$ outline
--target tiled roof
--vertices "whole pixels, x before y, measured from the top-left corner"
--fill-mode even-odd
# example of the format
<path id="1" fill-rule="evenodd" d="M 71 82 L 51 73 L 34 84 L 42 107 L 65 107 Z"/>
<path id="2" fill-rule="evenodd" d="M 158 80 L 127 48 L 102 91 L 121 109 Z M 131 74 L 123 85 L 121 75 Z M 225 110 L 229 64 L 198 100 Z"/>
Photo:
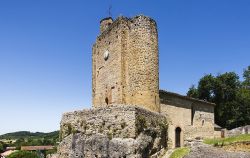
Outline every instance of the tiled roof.
<path id="1" fill-rule="evenodd" d="M 217 104 L 209 102 L 205 100 L 202 100 L 190 97 L 181 95 L 176 93 L 170 92 L 164 90 L 160 90 L 159 93 L 165 94 L 177 97 L 184 99 L 193 101 L 207 104 L 215 106 Z"/>

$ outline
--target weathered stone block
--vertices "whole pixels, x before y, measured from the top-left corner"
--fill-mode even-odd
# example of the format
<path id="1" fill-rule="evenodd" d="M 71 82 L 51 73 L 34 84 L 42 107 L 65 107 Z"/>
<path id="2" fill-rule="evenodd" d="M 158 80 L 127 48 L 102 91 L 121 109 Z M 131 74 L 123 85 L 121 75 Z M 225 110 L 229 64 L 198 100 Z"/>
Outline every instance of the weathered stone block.
<path id="1" fill-rule="evenodd" d="M 60 158 L 73 158 L 84 157 L 88 158 L 99 157 L 107 158 L 128 157 L 134 158 L 149 157 L 167 148 L 167 130 L 168 126 L 165 117 L 158 113 L 152 112 L 136 106 L 120 105 L 117 106 L 72 112 L 64 114 L 61 123 L 61 138 L 63 139 L 58 148 L 58 153 Z"/>

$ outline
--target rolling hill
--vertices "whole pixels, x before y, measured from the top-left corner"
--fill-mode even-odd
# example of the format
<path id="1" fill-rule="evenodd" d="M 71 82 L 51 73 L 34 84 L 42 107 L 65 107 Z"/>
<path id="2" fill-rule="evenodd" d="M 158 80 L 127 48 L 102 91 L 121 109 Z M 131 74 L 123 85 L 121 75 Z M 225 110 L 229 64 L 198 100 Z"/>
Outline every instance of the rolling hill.
<path id="1" fill-rule="evenodd" d="M 12 140 L 23 139 L 38 139 L 42 138 L 47 139 L 58 139 L 59 137 L 59 131 L 50 132 L 48 133 L 38 132 L 32 133 L 34 132 L 24 131 L 19 131 L 17 132 L 9 133 L 1 135 L 0 134 L 0 139 L 8 139 Z"/>

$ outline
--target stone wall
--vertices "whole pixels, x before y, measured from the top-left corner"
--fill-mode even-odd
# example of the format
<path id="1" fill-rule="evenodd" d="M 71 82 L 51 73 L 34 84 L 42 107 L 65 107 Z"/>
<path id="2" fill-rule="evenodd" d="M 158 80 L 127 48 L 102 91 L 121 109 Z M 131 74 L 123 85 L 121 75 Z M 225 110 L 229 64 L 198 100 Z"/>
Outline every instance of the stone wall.
<path id="1" fill-rule="evenodd" d="M 239 127 L 234 129 L 228 130 L 223 130 L 224 132 L 224 136 L 226 137 L 230 137 L 237 136 L 243 134 L 249 134 L 250 132 L 250 125 L 246 125 L 248 126 Z"/>
<path id="2" fill-rule="evenodd" d="M 167 115 L 169 120 L 169 138 L 173 148 L 175 145 L 175 129 L 180 126 L 181 130 L 181 146 L 185 145 L 188 141 L 196 139 L 208 138 L 212 138 L 214 135 L 214 108 L 215 104 L 210 103 L 179 95 L 179 94 L 172 93 L 164 91 L 160 91 L 161 113 Z"/>
<path id="3" fill-rule="evenodd" d="M 130 20 L 129 30 L 128 51 L 126 60 L 129 61 L 126 66 L 128 67 L 128 74 L 126 77 L 127 85 L 126 90 L 127 88 L 126 97 L 126 103 L 133 104 L 142 105 L 151 110 L 159 112 L 160 111 L 159 104 L 159 86 L 158 57 L 158 34 L 157 29 L 156 22 L 150 18 L 143 16 L 136 16 Z"/>
<path id="4" fill-rule="evenodd" d="M 115 158 L 120 157 L 129 157 L 133 158 L 150 157 L 159 157 L 167 147 L 167 129 L 168 127 L 166 118 L 162 115 L 158 113 L 151 112 L 142 108 L 132 105 L 131 106 L 125 105 L 117 105 L 108 107 L 89 110 L 77 111 L 64 114 L 61 123 L 61 127 L 60 136 L 62 140 L 58 148 L 58 156 L 61 158 L 70 158 L 83 157 L 87 158 L 98 157 L 111 157 Z"/>
<path id="5" fill-rule="evenodd" d="M 214 138 L 222 138 L 222 130 L 220 129 L 215 129 L 214 134 Z"/>
<path id="6" fill-rule="evenodd" d="M 121 50 L 122 46 L 121 38 L 119 35 L 125 25 L 123 20 L 116 20 L 98 37 L 96 42 L 93 46 L 92 59 L 92 68 L 93 68 L 92 72 L 93 106 L 98 107 L 109 104 L 121 104 L 122 102 L 122 58 Z M 106 52 L 109 53 L 107 58 L 103 58 Z"/>
<path id="7" fill-rule="evenodd" d="M 105 106 L 111 104 L 135 104 L 150 110 L 159 112 L 159 85 L 158 40 L 158 36 L 156 22 L 148 17 L 142 15 L 131 18 L 119 17 L 111 23 L 109 18 L 102 20 L 101 25 L 110 24 L 108 27 L 101 26 L 102 30 L 95 43 L 92 50 L 92 58 L 93 68 L 92 72 L 93 98 L 93 106 L 96 107 Z M 108 51 L 109 55 L 108 59 L 104 59 L 104 54 Z"/>

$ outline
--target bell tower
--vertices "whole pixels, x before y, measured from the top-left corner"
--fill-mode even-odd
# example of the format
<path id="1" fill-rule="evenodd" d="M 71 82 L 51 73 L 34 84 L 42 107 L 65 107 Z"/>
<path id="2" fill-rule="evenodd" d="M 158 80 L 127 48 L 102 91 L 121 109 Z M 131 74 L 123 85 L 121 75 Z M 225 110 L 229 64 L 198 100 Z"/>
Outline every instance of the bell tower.
<path id="1" fill-rule="evenodd" d="M 159 101 L 159 83 L 158 40 L 158 36 L 156 22 L 152 19 L 142 15 L 140 15 L 132 18 L 119 17 L 115 20 L 109 17 L 101 20 L 100 25 L 100 33 L 92 49 L 92 102 L 94 107 L 99 107 L 108 106 L 114 104 L 137 105 L 153 111 L 160 112 Z"/>

